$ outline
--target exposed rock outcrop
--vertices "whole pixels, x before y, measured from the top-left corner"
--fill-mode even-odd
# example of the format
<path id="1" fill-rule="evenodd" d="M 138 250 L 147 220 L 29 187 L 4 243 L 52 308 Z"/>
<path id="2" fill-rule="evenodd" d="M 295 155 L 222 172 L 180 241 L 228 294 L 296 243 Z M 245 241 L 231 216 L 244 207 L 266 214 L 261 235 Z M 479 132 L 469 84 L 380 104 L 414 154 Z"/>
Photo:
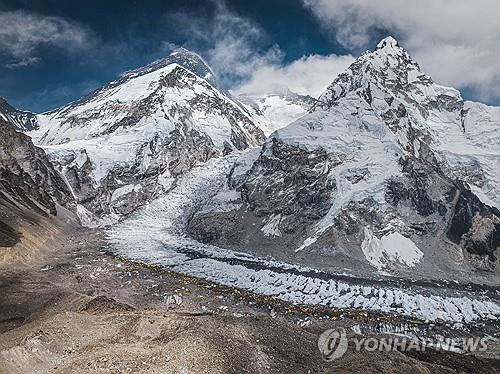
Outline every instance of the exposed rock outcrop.
<path id="1" fill-rule="evenodd" d="M 28 136 L 13 129 L 11 125 L 0 120 L 0 247 L 13 247 L 25 239 L 24 250 L 36 242 L 40 243 L 49 239 L 57 229 L 49 223 L 57 219 L 72 219 L 70 211 L 75 209 L 75 204 L 71 190 L 57 170 L 53 166 L 42 149 L 35 147 Z M 0 262 L 4 259 L 5 253 L 0 251 Z"/>

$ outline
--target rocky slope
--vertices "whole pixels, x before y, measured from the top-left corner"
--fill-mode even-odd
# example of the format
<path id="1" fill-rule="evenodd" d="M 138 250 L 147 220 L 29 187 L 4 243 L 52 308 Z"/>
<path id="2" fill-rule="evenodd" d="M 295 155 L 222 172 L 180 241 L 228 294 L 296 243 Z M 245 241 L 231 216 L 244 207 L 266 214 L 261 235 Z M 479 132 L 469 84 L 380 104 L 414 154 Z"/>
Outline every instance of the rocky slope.
<path id="1" fill-rule="evenodd" d="M 4 122 L 0 122 L 0 193 L 2 198 L 26 207 L 43 214 L 56 214 L 56 204 L 71 207 L 72 203 L 71 192 L 61 176 L 52 166 L 43 150 L 34 146 L 29 136 L 18 132 Z"/>
<path id="2" fill-rule="evenodd" d="M 33 130 L 38 128 L 38 124 L 36 116 L 34 113 L 19 110 L 11 106 L 4 98 L 0 97 L 0 119 L 8 123 L 15 129 L 19 131 L 28 131 Z"/>
<path id="3" fill-rule="evenodd" d="M 227 92 L 219 87 L 211 70 L 199 56 L 184 49 L 179 49 L 166 58 L 139 69 L 128 72 L 90 95 L 55 111 L 39 116 L 40 129 L 30 134 L 50 155 L 53 161 L 64 174 L 79 203 L 79 214 L 88 225 L 96 224 L 96 218 L 117 219 L 128 214 L 141 205 L 171 188 L 177 177 L 193 167 L 210 159 L 259 145 L 264 141 L 264 133 L 253 121 L 248 112 Z"/>
<path id="4" fill-rule="evenodd" d="M 443 328 L 440 323 L 425 324 L 370 312 L 308 307 L 279 301 L 268 296 L 260 296 L 229 287 L 215 285 L 203 280 L 162 270 L 158 267 L 128 262 L 109 255 L 108 247 L 97 230 L 79 230 L 67 238 L 59 237 L 49 255 L 41 256 L 27 267 L 25 263 L 0 267 L 0 373 L 7 374 L 33 372 L 117 373 L 128 372 L 151 373 L 313 373 L 441 373 L 446 374 L 460 372 L 489 374 L 498 372 L 499 343 L 488 339 L 488 350 L 462 354 L 450 352 L 445 348 L 435 352 L 430 345 L 421 350 L 400 348 L 400 352 L 356 351 L 352 342 L 344 357 L 326 363 L 318 350 L 318 336 L 328 329 L 346 328 L 349 339 L 392 338 L 395 332 L 400 340 L 403 333 L 421 339 L 439 333 L 440 339 L 469 337 L 472 333 L 459 329 Z M 496 333 L 482 326 L 479 337 Z"/>
<path id="5" fill-rule="evenodd" d="M 273 134 L 260 151 L 248 154 L 236 162 L 225 187 L 207 206 L 192 217 L 188 228 L 195 238 L 221 246 L 241 249 L 322 268 L 369 272 L 374 270 L 434 277 L 444 274 L 452 278 L 455 271 L 488 270 L 498 269 L 498 248 L 500 244 L 500 214 L 498 210 L 500 185 L 500 109 L 464 101 L 457 90 L 439 85 L 421 71 L 418 65 L 390 36 L 380 42 L 375 51 L 363 54 L 344 73 L 340 74 L 320 97 L 309 114 Z"/>
<path id="6" fill-rule="evenodd" d="M 265 95 L 239 95 L 238 98 L 245 106 L 267 135 L 278 129 L 282 128 L 306 114 L 311 107 L 315 104 L 316 100 L 310 96 L 297 94 L 288 90 L 280 93 L 273 93 Z"/>
<path id="7" fill-rule="evenodd" d="M 42 149 L 35 147 L 28 136 L 14 130 L 10 124 L 0 120 L 0 247 L 12 247 L 19 243 L 27 233 L 31 234 L 42 226 L 46 219 L 67 214 L 64 207 L 71 210 L 75 207 L 71 191 L 62 177 L 55 169 Z M 0 258 L 5 254 L 0 250 Z M 26 240 L 37 240 L 33 237 Z"/>

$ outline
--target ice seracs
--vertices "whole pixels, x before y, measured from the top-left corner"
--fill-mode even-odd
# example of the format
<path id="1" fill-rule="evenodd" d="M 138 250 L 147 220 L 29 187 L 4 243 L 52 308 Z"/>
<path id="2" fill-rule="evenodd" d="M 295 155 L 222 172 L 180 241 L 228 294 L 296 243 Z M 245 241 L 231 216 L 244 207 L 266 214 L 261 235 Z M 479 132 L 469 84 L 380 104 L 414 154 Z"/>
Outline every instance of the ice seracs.
<path id="1" fill-rule="evenodd" d="M 225 176 L 231 169 L 235 156 L 231 155 L 227 158 L 213 159 L 179 178 L 178 183 L 171 191 L 135 212 L 124 221 L 106 230 L 111 250 L 120 255 L 136 261 L 151 263 L 169 268 L 176 272 L 206 279 L 220 284 L 243 289 L 259 294 L 271 296 L 296 304 L 320 305 L 333 308 L 351 308 L 402 315 L 429 321 L 472 323 L 498 319 L 500 315 L 500 306 L 485 296 L 476 295 L 461 289 L 434 287 L 424 288 L 396 282 L 398 286 L 389 282 L 351 278 L 335 274 L 330 274 L 295 264 L 291 264 L 260 258 L 199 242 L 185 235 L 185 227 L 191 216 L 213 196 L 220 196 L 220 191 L 224 189 Z M 402 236 L 389 234 L 383 239 L 385 247 L 396 249 L 398 243 L 408 244 Z M 399 251 L 397 258 L 410 264 L 418 261 L 418 251 L 410 252 Z M 265 227 L 265 235 L 274 236 L 278 234 L 275 230 L 275 224 L 281 217 L 272 217 Z"/>

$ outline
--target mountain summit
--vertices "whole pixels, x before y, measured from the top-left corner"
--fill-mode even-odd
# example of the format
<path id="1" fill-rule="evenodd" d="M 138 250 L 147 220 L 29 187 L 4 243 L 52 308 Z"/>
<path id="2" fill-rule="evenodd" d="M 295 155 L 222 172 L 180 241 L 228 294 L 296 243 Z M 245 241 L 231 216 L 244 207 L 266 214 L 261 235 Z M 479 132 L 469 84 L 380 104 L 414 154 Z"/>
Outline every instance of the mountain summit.
<path id="1" fill-rule="evenodd" d="M 165 57 L 157 60 L 145 66 L 122 73 L 118 79 L 110 83 L 110 85 L 114 85 L 121 84 L 128 80 L 139 77 L 152 72 L 166 67 L 173 64 L 177 64 L 197 75 L 198 77 L 202 78 L 214 86 L 216 86 L 215 75 L 212 70 L 200 55 L 185 48 L 181 47 L 172 51 L 172 53 Z"/>
<path id="2" fill-rule="evenodd" d="M 204 79 L 216 87 L 216 82 L 215 75 L 212 70 L 201 56 L 182 47 L 173 51 L 168 57 L 164 59 L 165 65 L 176 63 L 180 65 L 194 73 L 198 76 Z"/>
<path id="3" fill-rule="evenodd" d="M 391 36 L 389 36 L 383 39 L 377 44 L 376 49 L 391 48 L 391 49 L 400 48 L 399 44 L 396 39 Z"/>
<path id="4" fill-rule="evenodd" d="M 265 143 L 259 155 L 239 162 L 230 176 L 227 186 L 240 194 L 239 208 L 214 215 L 208 207 L 191 220 L 190 229 L 195 237 L 222 246 L 241 249 L 252 248 L 260 254 L 270 253 L 287 261 L 295 261 L 298 256 L 309 265 L 328 268 L 337 264 L 361 271 L 366 265 L 385 271 L 410 272 L 414 269 L 431 276 L 451 268 L 467 272 L 469 268 L 494 269 L 499 265 L 496 252 L 500 244 L 500 214 L 498 210 L 500 191 L 500 130 L 500 109 L 464 101 L 457 90 L 436 84 L 393 38 L 382 39 L 374 51 L 363 54 L 332 82 L 307 115 L 274 133 Z M 236 235 L 243 227 L 248 228 L 243 235 Z M 229 219 L 234 216 L 243 217 L 243 221 Z"/>
<path id="5" fill-rule="evenodd" d="M 84 216 L 111 217 L 121 217 L 158 194 L 167 191 L 178 176 L 209 159 L 262 144 L 264 137 L 262 130 L 254 123 L 250 115 L 231 95 L 217 87 L 213 72 L 199 55 L 181 48 L 166 57 L 144 67 L 123 73 L 120 77 L 83 98 L 64 107 L 38 117 L 41 129 L 31 133 L 37 143 L 43 146 L 69 181 L 80 204 L 79 208 Z"/>

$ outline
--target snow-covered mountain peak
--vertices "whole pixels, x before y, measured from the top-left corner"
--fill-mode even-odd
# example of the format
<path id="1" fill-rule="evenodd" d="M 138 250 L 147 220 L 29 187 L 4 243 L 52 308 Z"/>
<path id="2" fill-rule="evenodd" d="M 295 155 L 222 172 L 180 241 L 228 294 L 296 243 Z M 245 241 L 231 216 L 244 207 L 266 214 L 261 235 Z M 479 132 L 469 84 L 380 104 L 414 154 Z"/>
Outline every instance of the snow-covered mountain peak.
<path id="1" fill-rule="evenodd" d="M 172 123 L 178 121 L 178 105 L 195 105 L 200 110 L 213 112 L 216 104 L 212 100 L 218 101 L 237 109 L 239 117 L 246 122 L 251 122 L 249 114 L 239 108 L 240 104 L 234 101 L 232 96 L 216 85 L 214 73 L 200 56 L 181 47 L 165 58 L 156 61 L 143 67 L 123 73 L 115 80 L 86 96 L 64 107 L 38 117 L 42 125 L 39 131 L 32 134 L 41 144 L 49 145 L 60 144 L 75 140 L 81 140 L 121 132 L 130 132 L 130 128 L 141 128 L 145 126 L 157 133 L 159 123 Z M 160 120 L 145 120 L 154 113 L 155 117 L 164 117 Z M 256 139 L 252 139 L 253 146 L 259 143 Z M 227 112 L 220 108 L 220 113 Z M 53 125 L 60 121 L 60 126 Z M 211 130 L 212 126 L 208 126 L 207 131 Z M 142 133 L 146 137 L 151 134 Z M 224 142 L 220 139 L 219 146 Z M 174 108 L 168 110 L 173 104 Z"/>
<path id="2" fill-rule="evenodd" d="M 38 123 L 35 114 L 30 112 L 26 111 L 19 110 L 10 105 L 3 97 L 0 97 L 0 118 L 7 122 L 13 128 L 18 131 L 29 131 L 38 128 Z"/>
<path id="3" fill-rule="evenodd" d="M 243 171 L 234 172 L 228 184 L 240 190 L 244 204 L 238 214 L 243 211 L 253 226 L 258 219 L 263 234 L 278 237 L 273 245 L 286 247 L 301 242 L 295 251 L 310 250 L 321 253 L 334 247 L 344 253 L 362 252 L 354 255 L 365 259 L 375 267 L 382 268 L 402 261 L 411 268 L 421 259 L 429 269 L 435 265 L 431 258 L 437 245 L 446 248 L 452 243 L 458 254 L 464 249 L 472 256 L 471 263 L 480 268 L 494 269 L 497 258 L 493 254 L 499 245 L 500 214 L 495 207 L 500 207 L 500 109 L 463 101 L 459 91 L 436 84 L 392 37 L 383 40 L 374 51 L 363 54 L 332 82 L 308 113 L 289 125 L 274 132 L 254 160 L 241 162 Z M 251 233 L 246 239 L 252 248 L 271 246 Z M 205 230 L 208 225 L 200 218 L 193 232 L 202 232 L 203 239 L 215 236 Z M 438 254 L 453 267 L 446 250 Z"/>
<path id="4" fill-rule="evenodd" d="M 446 112 L 459 112 L 463 105 L 463 100 L 458 90 L 435 84 L 431 78 L 420 70 L 418 63 L 414 61 L 405 49 L 391 36 L 382 40 L 374 51 L 364 53 L 331 83 L 324 93 L 320 97 L 314 109 L 320 108 L 327 109 L 337 105 L 340 99 L 353 95 L 360 98 L 374 109 L 385 111 L 402 103 L 412 116 L 428 118 L 431 111 L 435 109 Z"/>
<path id="5" fill-rule="evenodd" d="M 350 136 L 359 143 L 361 133 L 380 142 L 385 137 L 401 151 L 413 156 L 421 157 L 423 153 L 419 151 L 422 146 L 444 150 L 459 155 L 462 161 L 447 159 L 459 163 L 452 167 L 472 169 L 472 165 L 480 158 L 484 160 L 484 167 L 490 169 L 482 150 L 475 156 L 467 144 L 473 143 L 475 147 L 485 148 L 484 136 L 492 131 L 488 126 L 479 126 L 473 118 L 480 116 L 496 118 L 496 110 L 465 103 L 458 90 L 436 84 L 430 77 L 420 70 L 419 65 L 394 38 L 389 37 L 382 40 L 374 51 L 364 53 L 333 81 L 319 98 L 311 112 L 317 112 L 314 116 L 322 119 L 321 133 L 317 130 L 318 126 L 303 120 L 293 126 L 280 131 L 280 138 L 296 139 L 300 128 L 301 137 L 310 139 L 307 143 L 309 148 L 322 147 L 326 149 L 338 148 L 339 144 L 324 136 L 332 130 L 331 136 L 336 139 L 340 132 L 347 131 L 344 143 Z M 498 187 L 489 187 L 489 195 L 493 195 Z M 345 146 L 346 154 L 350 153 L 351 144 Z M 326 121 L 325 115 L 332 120 Z M 485 123 L 491 123 L 497 120 L 491 120 Z M 445 132 L 448 136 L 442 137 Z"/>
<path id="6" fill-rule="evenodd" d="M 188 50 L 185 48 L 181 47 L 176 49 L 166 57 L 154 61 L 145 66 L 122 73 L 118 79 L 112 82 L 118 82 L 122 83 L 124 79 L 129 79 L 144 75 L 164 68 L 172 64 L 177 64 L 181 66 L 213 84 L 215 83 L 215 75 L 211 69 L 201 56 L 194 52 Z"/>
<path id="7" fill-rule="evenodd" d="M 198 76 L 206 80 L 213 85 L 216 85 L 215 75 L 212 70 L 203 58 L 198 54 L 187 49 L 182 47 L 176 49 L 168 56 L 163 60 L 169 64 L 176 63 L 185 68 L 189 70 Z"/>
<path id="8" fill-rule="evenodd" d="M 203 79 L 221 91 L 221 87 L 217 87 L 215 76 L 212 70 L 200 55 L 181 47 L 175 50 L 166 57 L 156 60 L 142 67 L 124 72 L 111 82 L 73 102 L 62 108 L 56 109 L 45 114 L 48 115 L 69 111 L 77 107 L 92 101 L 98 96 L 107 96 L 109 92 L 113 92 L 117 88 L 134 79 L 148 75 L 147 79 L 142 79 L 142 81 L 153 80 L 162 73 L 166 74 L 171 71 L 175 64 L 187 70 L 195 75 L 199 78 Z M 151 74 L 156 72 L 158 74 Z"/>
<path id="9" fill-rule="evenodd" d="M 391 48 L 391 49 L 400 48 L 399 44 L 396 39 L 391 36 L 388 36 L 380 41 L 377 45 L 376 49 Z"/>
<path id="10" fill-rule="evenodd" d="M 238 96 L 239 101 L 245 106 L 255 120 L 259 122 L 260 126 L 266 135 L 270 134 L 274 131 L 284 127 L 293 122 L 307 113 L 311 107 L 315 104 L 316 100 L 310 96 L 294 93 L 287 88 L 282 90 L 267 94 L 243 94 Z"/>
<path id="11" fill-rule="evenodd" d="M 418 63 L 412 59 L 408 52 L 391 36 L 381 40 L 373 51 L 361 56 L 361 60 L 366 54 L 373 69 L 381 70 L 385 70 L 389 69 L 396 70 L 396 74 L 400 70 L 405 68 L 412 70 L 414 69 L 420 71 Z"/>
<path id="12" fill-rule="evenodd" d="M 217 85 L 212 71 L 200 56 L 185 49 L 178 49 L 168 56 L 141 68 L 126 72 L 115 80 L 83 98 L 55 111 L 39 116 L 40 130 L 30 133 L 36 142 L 44 147 L 59 164 L 74 188 L 77 197 L 87 209 L 101 217 L 110 214 L 126 214 L 154 196 L 168 190 L 178 176 L 209 159 L 262 144 L 265 139 L 264 133 L 254 121 L 246 109 L 231 95 Z"/>

